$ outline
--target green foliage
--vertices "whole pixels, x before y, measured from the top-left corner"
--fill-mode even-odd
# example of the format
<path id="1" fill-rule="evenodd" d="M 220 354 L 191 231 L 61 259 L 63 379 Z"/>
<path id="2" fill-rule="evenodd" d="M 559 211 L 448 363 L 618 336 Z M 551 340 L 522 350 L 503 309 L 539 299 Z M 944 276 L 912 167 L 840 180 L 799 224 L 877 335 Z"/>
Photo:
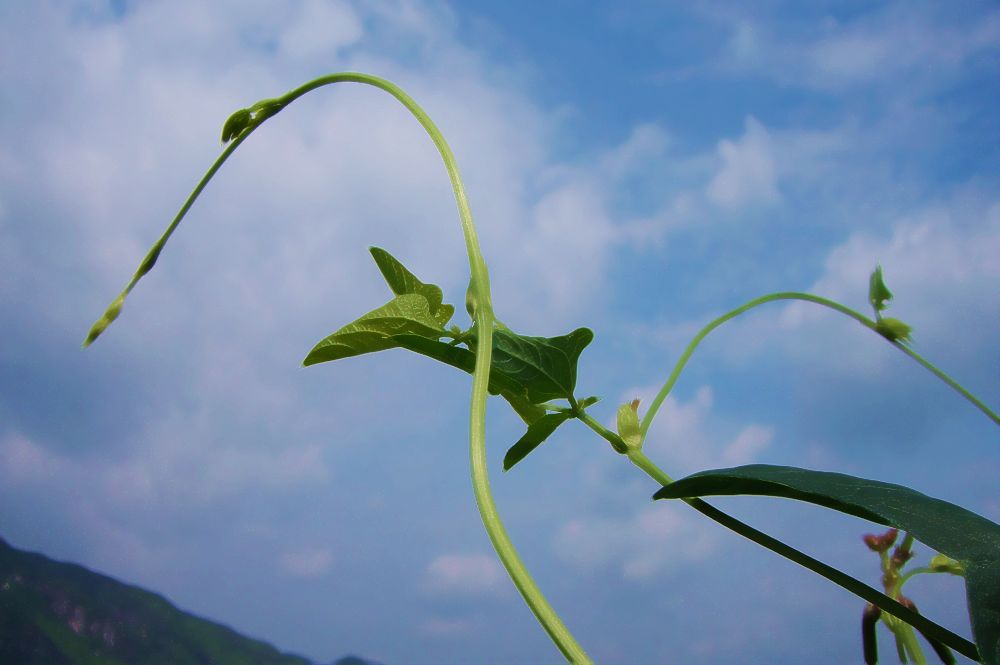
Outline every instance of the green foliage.
<path id="1" fill-rule="evenodd" d="M 434 340 L 439 338 L 446 333 L 439 321 L 431 312 L 431 306 L 427 299 L 421 295 L 411 293 L 398 296 L 386 304 L 368 313 L 323 339 L 310 351 L 302 363 L 306 366 L 392 348 L 398 345 L 392 338 L 397 335 L 415 335 Z"/>
<path id="2" fill-rule="evenodd" d="M 543 416 L 529 425 L 527 432 L 508 450 L 503 461 L 503 471 L 509 470 L 547 439 L 560 425 L 573 417 L 572 413 L 551 413 Z"/>
<path id="3" fill-rule="evenodd" d="M 880 312 L 888 307 L 887 302 L 894 297 L 885 284 L 882 271 L 882 267 L 879 264 L 870 276 L 869 297 L 869 301 L 876 313 Z"/>
<path id="4" fill-rule="evenodd" d="M 908 342 L 912 341 L 911 337 L 912 327 L 896 318 L 881 318 L 876 323 L 875 328 L 877 332 L 890 341 Z"/>
<path id="5" fill-rule="evenodd" d="M 431 314 L 439 322 L 442 327 L 446 325 L 454 313 L 454 306 L 442 304 L 443 297 L 442 290 L 436 285 L 423 283 L 388 252 L 378 247 L 371 247 L 369 250 L 383 276 L 393 293 L 397 295 L 416 294 L 423 296 L 428 301 Z"/>
<path id="6" fill-rule="evenodd" d="M 567 335 L 549 338 L 518 335 L 509 330 L 500 328 L 494 331 L 494 347 L 492 368 L 514 379 L 524 387 L 530 402 L 537 404 L 553 399 L 570 399 L 575 389 L 578 358 L 582 351 L 593 339 L 592 331 L 585 328 L 577 329 Z M 474 331 L 469 343 L 474 346 L 476 336 Z"/>
<path id="7" fill-rule="evenodd" d="M 321 76 L 277 98 L 265 99 L 232 114 L 223 125 L 222 142 L 228 146 L 211 166 L 123 290 L 89 331 L 83 346 L 89 345 L 118 317 L 127 294 L 153 266 L 165 244 L 204 187 L 233 152 L 263 122 L 306 93 L 331 83 L 352 82 L 374 86 L 394 96 L 422 124 L 440 153 L 454 189 L 471 268 L 465 307 L 475 322 L 467 331 L 447 326 L 456 309 L 444 303 L 440 287 L 422 282 L 384 249 L 369 249 L 394 298 L 326 337 L 310 351 L 303 363 L 309 365 L 395 348 L 407 349 L 474 375 L 470 445 L 473 486 L 484 525 L 508 573 L 561 653 L 571 662 L 590 662 L 526 571 L 501 524 L 488 485 L 485 450 L 485 402 L 487 394 L 501 395 L 528 425 L 527 432 L 509 450 L 503 464 L 508 470 L 535 449 L 566 421 L 576 417 L 657 482 L 666 485 L 655 497 L 689 497 L 704 494 L 758 493 L 800 499 L 904 529 L 954 559 L 934 564 L 951 572 L 964 571 L 973 623 L 983 661 L 1000 665 L 1000 537 L 997 525 L 967 511 L 897 485 L 783 467 L 753 467 L 700 473 L 675 483 L 641 452 L 642 439 L 697 345 L 714 329 L 742 313 L 768 302 L 793 299 L 820 305 L 851 318 L 879 334 L 938 377 L 1000 426 L 1000 415 L 909 347 L 911 328 L 901 320 L 881 317 L 892 297 L 878 265 L 870 277 L 868 298 L 876 316 L 874 321 L 841 304 L 813 294 L 782 292 L 761 296 L 713 320 L 695 335 L 639 423 L 637 401 L 618 408 L 616 434 L 585 412 L 597 399 L 575 400 L 578 360 L 594 335 L 587 327 L 553 338 L 520 335 L 502 326 L 493 314 L 487 271 L 453 153 L 432 120 L 406 93 L 392 83 L 367 74 L 348 72 Z M 871 602 L 933 632 L 963 653 L 976 655 L 970 642 L 932 623 L 899 602 L 696 499 L 684 499 L 703 514 L 763 546 L 822 575 Z M 493 338 L 489 348 L 476 349 L 479 338 Z M 552 404 L 549 400 L 565 400 L 568 405 Z"/>
<path id="8" fill-rule="evenodd" d="M 372 247 L 369 252 L 396 298 L 341 328 L 315 345 L 302 363 L 306 366 L 393 348 L 407 349 L 470 373 L 474 371 L 476 334 L 474 329 L 464 333 L 444 329 L 454 313 L 454 306 L 442 303 L 443 293 L 439 286 L 422 282 L 398 260 L 384 249 Z M 544 429 L 535 428 L 533 435 L 530 427 L 544 418 L 547 410 L 539 404 L 552 399 L 572 399 L 576 381 L 577 362 L 582 351 L 594 337 L 592 331 L 582 328 L 563 336 L 550 338 L 523 336 L 501 327 L 493 333 L 493 353 L 488 391 L 494 395 L 501 395 L 529 426 L 529 431 L 519 443 L 520 459 L 542 441 L 527 449 L 527 441 Z M 439 341 L 444 336 L 454 337 L 451 343 Z"/>
<path id="9" fill-rule="evenodd" d="M 0 539 L 0 663 L 20 664 L 101 665 L 198 665 L 206 663 L 222 665 L 309 665 L 308 659 L 282 653 L 267 643 L 242 636 L 226 626 L 193 616 L 178 609 L 161 596 L 90 571 L 80 566 L 53 561 L 41 555 L 17 550 Z"/>
<path id="10" fill-rule="evenodd" d="M 926 495 L 903 486 L 834 473 L 771 465 L 750 465 L 740 467 L 699 472 L 664 487 L 654 495 L 654 499 L 746 494 L 781 497 L 802 500 L 903 530 L 930 547 L 958 561 L 965 568 L 968 601 L 973 630 L 984 663 L 1000 663 L 1000 525 L 958 506 Z"/>

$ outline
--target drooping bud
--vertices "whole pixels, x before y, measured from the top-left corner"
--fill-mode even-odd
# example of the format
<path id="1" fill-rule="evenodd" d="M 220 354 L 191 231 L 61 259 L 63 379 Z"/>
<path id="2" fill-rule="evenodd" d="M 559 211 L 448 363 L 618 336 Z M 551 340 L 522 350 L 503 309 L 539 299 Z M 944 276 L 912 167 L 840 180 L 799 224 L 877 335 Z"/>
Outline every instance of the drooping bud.
<path id="1" fill-rule="evenodd" d="M 119 316 L 122 307 L 127 293 L 123 291 L 109 306 L 101 318 L 94 323 L 83 344 L 84 348 L 88 346 L 99 337 L 102 332 Z"/>
<path id="2" fill-rule="evenodd" d="M 876 665 L 878 660 L 877 649 L 877 639 L 876 626 L 882 610 L 873 604 L 869 603 L 864 609 L 862 621 L 862 637 L 864 661 L 867 665 Z"/>
<path id="3" fill-rule="evenodd" d="M 640 399 L 635 399 L 628 403 L 621 405 L 617 412 L 617 424 L 618 434 L 628 447 L 633 450 L 637 450 L 641 448 L 642 442 L 642 437 L 640 423 L 637 412 Z"/>
<path id="4" fill-rule="evenodd" d="M 253 119 L 251 110 L 246 108 L 238 110 L 229 116 L 223 126 L 221 138 L 223 145 L 236 138 L 245 129 L 249 126 Z"/>

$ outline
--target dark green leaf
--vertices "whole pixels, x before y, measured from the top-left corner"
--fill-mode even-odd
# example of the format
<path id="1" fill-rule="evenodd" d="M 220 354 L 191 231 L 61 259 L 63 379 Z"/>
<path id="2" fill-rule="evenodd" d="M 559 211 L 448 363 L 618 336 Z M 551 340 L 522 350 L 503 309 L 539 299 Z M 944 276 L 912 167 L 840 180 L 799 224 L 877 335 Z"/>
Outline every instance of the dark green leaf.
<path id="1" fill-rule="evenodd" d="M 444 331 L 438 320 L 432 316 L 427 299 L 420 294 L 406 294 L 398 296 L 388 303 L 338 330 L 321 341 L 312 349 L 303 362 L 305 366 L 397 347 L 398 343 L 392 338 L 396 335 L 409 334 L 435 340 L 443 335 Z"/>
<path id="2" fill-rule="evenodd" d="M 431 313 L 439 322 L 442 326 L 446 325 L 454 313 L 454 306 L 442 304 L 443 293 L 439 286 L 431 284 L 425 284 L 410 272 L 405 266 L 386 251 L 377 247 L 370 247 L 369 250 L 384 278 L 395 295 L 418 294 L 426 298 L 429 303 Z"/>
<path id="3" fill-rule="evenodd" d="M 508 470 L 529 454 L 551 435 L 561 424 L 574 417 L 568 413 L 551 413 L 543 416 L 529 425 L 527 432 L 507 451 L 503 463 L 504 472 Z"/>
<path id="4" fill-rule="evenodd" d="M 577 364 L 581 351 L 593 340 L 593 333 L 589 329 L 580 328 L 564 336 L 550 338 L 523 336 L 504 329 L 494 331 L 493 371 L 498 371 L 512 378 L 525 388 L 529 402 L 538 404 L 553 399 L 572 397 L 576 381 Z"/>
<path id="5" fill-rule="evenodd" d="M 967 564 L 965 577 L 968 603 L 973 634 L 976 640 L 982 662 L 991 665 L 1000 665 L 1000 559 Z"/>
<path id="6" fill-rule="evenodd" d="M 700 472 L 665 486 L 654 495 L 655 499 L 738 494 L 775 496 L 803 500 L 903 530 L 930 547 L 965 564 L 968 602 L 973 631 L 983 662 L 1000 665 L 1000 525 L 970 511 L 903 486 L 834 473 L 767 465 L 750 465 L 741 467 Z"/>
<path id="7" fill-rule="evenodd" d="M 530 406 L 554 399 L 571 397 L 576 382 L 576 366 L 580 353 L 593 338 L 593 332 L 582 327 L 564 336 L 550 338 L 522 336 L 500 328 L 494 332 L 494 347 L 491 367 L 490 390 L 493 394 L 502 394 L 523 419 L 530 424 L 545 414 L 544 408 Z M 452 345 L 422 340 L 401 340 L 398 345 L 434 358 L 470 373 L 474 370 L 475 352 Z M 470 346 L 475 347 L 475 333 L 469 336 Z"/>

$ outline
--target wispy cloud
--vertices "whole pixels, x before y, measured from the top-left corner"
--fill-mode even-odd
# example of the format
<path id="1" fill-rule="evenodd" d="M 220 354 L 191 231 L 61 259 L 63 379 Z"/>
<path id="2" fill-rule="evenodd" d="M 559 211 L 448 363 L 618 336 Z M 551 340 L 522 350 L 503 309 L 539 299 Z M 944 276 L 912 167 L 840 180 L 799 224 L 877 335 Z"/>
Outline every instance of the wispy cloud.
<path id="1" fill-rule="evenodd" d="M 773 203 L 779 199 L 775 171 L 775 166 L 767 130 L 754 118 L 748 116 L 744 135 L 738 141 L 722 140 L 717 149 L 722 165 L 707 187 L 707 194 L 710 199 L 721 206 L 732 209 L 740 206 Z"/>
<path id="2" fill-rule="evenodd" d="M 492 595 L 507 591 L 506 579 L 503 572 L 494 556 L 482 554 L 444 554 L 435 558 L 426 568 L 423 585 L 429 593 L 461 596 Z"/>

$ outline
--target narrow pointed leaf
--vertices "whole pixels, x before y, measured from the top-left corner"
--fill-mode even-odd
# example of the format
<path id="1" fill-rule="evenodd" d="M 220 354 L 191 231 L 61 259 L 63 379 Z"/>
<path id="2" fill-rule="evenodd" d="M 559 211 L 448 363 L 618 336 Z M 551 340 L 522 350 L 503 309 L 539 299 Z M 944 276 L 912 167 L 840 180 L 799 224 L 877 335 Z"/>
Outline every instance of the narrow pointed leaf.
<path id="1" fill-rule="evenodd" d="M 445 334 L 443 328 L 430 312 L 430 306 L 426 298 L 418 294 L 407 294 L 398 296 L 385 305 L 368 313 L 320 341 L 310 352 L 303 362 L 305 366 L 392 348 L 398 346 L 393 335 L 411 334 L 434 340 Z"/>
<path id="2" fill-rule="evenodd" d="M 928 546 L 962 563 L 966 568 L 966 588 L 972 628 L 983 663 L 1000 665 L 1000 525 L 968 510 L 899 485 L 834 473 L 771 465 L 750 465 L 741 467 L 700 472 L 665 486 L 654 495 L 655 499 L 740 494 L 774 496 L 802 500 L 903 530 Z"/>
<path id="3" fill-rule="evenodd" d="M 418 294 L 426 298 L 429 304 L 431 314 L 444 327 L 454 314 L 454 306 L 442 304 L 442 290 L 436 285 L 423 283 L 400 262 L 388 252 L 378 247 L 370 247 L 369 250 L 385 280 L 395 295 Z"/>
<path id="4" fill-rule="evenodd" d="M 543 442 L 562 424 L 574 416 L 570 413 L 551 413 L 543 416 L 528 426 L 527 432 L 507 451 L 503 463 L 503 470 L 507 471 L 529 454 Z"/>

